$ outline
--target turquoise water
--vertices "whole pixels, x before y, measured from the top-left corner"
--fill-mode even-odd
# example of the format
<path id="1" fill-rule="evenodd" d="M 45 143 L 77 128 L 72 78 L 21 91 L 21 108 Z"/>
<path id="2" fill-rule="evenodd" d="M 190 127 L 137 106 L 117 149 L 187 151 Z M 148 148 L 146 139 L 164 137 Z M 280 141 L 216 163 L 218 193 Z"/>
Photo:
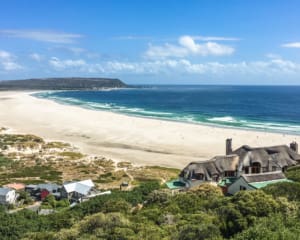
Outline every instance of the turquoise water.
<path id="1" fill-rule="evenodd" d="M 35 96 L 54 100 L 61 103 L 75 105 L 94 110 L 102 110 L 116 112 L 131 115 L 156 118 L 193 123 L 207 124 L 220 126 L 276 132 L 300 134 L 300 87 L 276 86 L 180 86 L 147 86 L 129 89 L 123 89 L 107 91 L 68 91 L 46 92 L 35 94 Z"/>

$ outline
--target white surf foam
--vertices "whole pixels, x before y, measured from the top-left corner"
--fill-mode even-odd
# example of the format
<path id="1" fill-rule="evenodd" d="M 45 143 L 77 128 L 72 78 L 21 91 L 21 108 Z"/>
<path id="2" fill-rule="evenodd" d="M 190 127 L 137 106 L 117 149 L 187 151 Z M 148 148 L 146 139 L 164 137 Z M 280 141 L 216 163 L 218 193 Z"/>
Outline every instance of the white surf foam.
<path id="1" fill-rule="evenodd" d="M 215 117 L 207 119 L 208 121 L 217 122 L 226 122 L 235 123 L 239 122 L 233 117 L 229 116 L 226 116 L 222 117 Z"/>

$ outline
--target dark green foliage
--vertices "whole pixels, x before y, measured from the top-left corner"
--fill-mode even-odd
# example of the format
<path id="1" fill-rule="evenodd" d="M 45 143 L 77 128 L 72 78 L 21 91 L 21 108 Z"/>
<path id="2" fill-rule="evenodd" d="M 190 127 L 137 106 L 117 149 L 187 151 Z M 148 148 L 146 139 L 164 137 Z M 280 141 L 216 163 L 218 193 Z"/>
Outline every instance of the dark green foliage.
<path id="1" fill-rule="evenodd" d="M 297 239 L 300 234 L 300 216 L 298 208 L 298 202 L 291 202 L 285 198 L 286 192 L 275 194 L 276 189 L 270 189 L 270 195 L 263 191 L 242 191 L 232 197 L 226 197 L 220 194 L 219 189 L 210 185 L 204 185 L 192 191 L 179 193 L 174 195 L 169 191 L 161 188 L 157 182 L 146 182 L 130 191 L 113 191 L 111 195 L 99 196 L 78 205 L 70 209 L 66 208 L 56 213 L 46 216 L 38 216 L 35 212 L 23 211 L 12 214 L 6 214 L 2 208 L 0 215 L 0 227 L 1 239 L 37 239 L 104 239 L 113 240 L 126 239 L 130 240 L 149 239 L 153 240 L 168 239 L 177 240 L 212 239 L 216 240 L 227 239 L 293 239 Z M 44 200 L 50 205 L 58 207 L 60 201 L 55 201 L 51 195 Z M 271 187 L 276 187 L 280 188 L 280 184 L 276 184 Z"/>
<path id="2" fill-rule="evenodd" d="M 36 79 L 15 80 L 3 81 L 0 82 L 0 90 L 86 90 L 90 89 L 113 88 L 117 88 L 126 87 L 128 86 L 119 79 L 103 78 L 82 78 L 77 77 L 73 78 L 58 78 Z"/>
<path id="3" fill-rule="evenodd" d="M 33 200 L 28 192 L 22 191 L 21 191 L 17 194 L 19 194 L 18 199 L 18 201 L 23 201 L 24 204 L 29 204 L 33 203 Z"/>
<path id="4" fill-rule="evenodd" d="M 43 204 L 44 206 L 48 206 L 52 208 L 56 208 L 56 204 L 57 202 L 55 198 L 52 194 L 50 194 L 44 199 Z"/>
<path id="5" fill-rule="evenodd" d="M 12 167 L 10 166 L 14 163 L 13 162 L 12 160 L 8 158 L 3 156 L 3 155 L 0 154 L 0 167 Z"/>
<path id="6" fill-rule="evenodd" d="M 272 196 L 266 194 L 262 191 L 256 190 L 258 191 L 241 191 L 234 195 L 232 199 L 232 202 L 236 207 L 243 215 L 243 216 L 258 217 L 262 217 L 267 216 L 271 213 L 275 211 L 279 208 L 279 205 Z"/>
<path id="7" fill-rule="evenodd" d="M 271 240 L 269 239 L 276 240 L 285 240 L 283 239 L 292 240 L 298 240 L 300 236 L 300 227 L 299 220 L 291 217 L 285 217 L 280 214 L 275 214 L 268 217 L 262 218 L 257 221 L 256 224 L 250 227 L 241 233 L 237 234 L 232 240 L 246 240 L 250 239 Z"/>
<path id="8" fill-rule="evenodd" d="M 288 179 L 298 182 L 300 182 L 300 166 L 296 166 L 289 168 L 286 172 L 285 174 Z"/>
<path id="9" fill-rule="evenodd" d="M 300 183 L 296 182 L 284 182 L 280 183 L 274 184 L 269 185 L 264 188 L 263 187 L 263 191 L 274 196 L 275 197 L 286 197 L 288 200 L 293 201 L 300 201 Z"/>

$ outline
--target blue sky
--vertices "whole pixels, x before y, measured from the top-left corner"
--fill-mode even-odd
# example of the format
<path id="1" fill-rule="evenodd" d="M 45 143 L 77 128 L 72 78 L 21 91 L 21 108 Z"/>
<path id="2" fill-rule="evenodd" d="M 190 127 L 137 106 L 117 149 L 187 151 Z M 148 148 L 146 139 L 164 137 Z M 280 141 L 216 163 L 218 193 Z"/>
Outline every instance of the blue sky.
<path id="1" fill-rule="evenodd" d="M 95 1 L 79 0 L 69 1 L 49 0 L 2 0 L 0 4 L 0 79 L 16 79 L 40 77 L 69 77 L 73 76 L 92 77 L 117 77 L 128 83 L 181 84 L 267 84 L 300 85 L 300 1 L 223 0 L 194 0 L 177 1 L 173 0 L 150 0 L 146 1 L 128 0 Z"/>

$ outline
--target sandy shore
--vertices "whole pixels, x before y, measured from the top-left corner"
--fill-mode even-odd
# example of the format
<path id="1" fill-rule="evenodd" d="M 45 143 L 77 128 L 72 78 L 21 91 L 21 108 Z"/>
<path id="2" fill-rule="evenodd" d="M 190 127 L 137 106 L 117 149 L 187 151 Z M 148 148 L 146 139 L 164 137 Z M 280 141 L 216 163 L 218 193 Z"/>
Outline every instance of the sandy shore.
<path id="1" fill-rule="evenodd" d="M 216 155 L 225 154 L 225 138 L 233 138 L 234 149 L 244 144 L 252 146 L 262 146 L 288 144 L 292 141 L 300 141 L 300 136 L 263 132 L 259 132 L 206 126 L 134 117 L 109 112 L 88 110 L 79 107 L 63 105 L 49 100 L 35 98 L 24 92 L 0 92 L 0 127 L 6 127 L 11 128 L 13 132 L 35 134 L 49 140 L 59 140 L 69 142 L 79 147 L 83 153 L 99 155 L 118 161 L 130 161 L 135 164 L 146 165 L 156 165 L 181 168 L 192 161 L 206 160 Z"/>

